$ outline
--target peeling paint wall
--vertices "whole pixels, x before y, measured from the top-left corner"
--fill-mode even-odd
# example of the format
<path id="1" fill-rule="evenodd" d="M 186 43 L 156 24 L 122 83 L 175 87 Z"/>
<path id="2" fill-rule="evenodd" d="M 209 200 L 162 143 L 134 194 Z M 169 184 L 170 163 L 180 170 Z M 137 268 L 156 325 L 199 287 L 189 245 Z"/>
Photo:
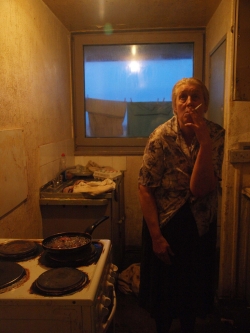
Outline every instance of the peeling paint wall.
<path id="1" fill-rule="evenodd" d="M 1 44 L 0 63 L 0 79 L 1 83 L 0 98 L 0 111 L 1 115 L 0 130 L 23 128 L 28 181 L 28 197 L 25 201 L 3 216 L 0 220 L 0 237 L 29 238 L 41 237 L 41 220 L 39 204 L 40 170 L 40 164 L 39 147 L 49 144 L 54 144 L 72 139 L 70 64 L 70 34 L 43 2 L 39 0 L 1 0 L 0 5 L 0 40 Z M 58 152 L 51 153 L 50 160 L 59 159 Z M 13 197 L 18 189 L 18 182 L 13 189 Z"/>

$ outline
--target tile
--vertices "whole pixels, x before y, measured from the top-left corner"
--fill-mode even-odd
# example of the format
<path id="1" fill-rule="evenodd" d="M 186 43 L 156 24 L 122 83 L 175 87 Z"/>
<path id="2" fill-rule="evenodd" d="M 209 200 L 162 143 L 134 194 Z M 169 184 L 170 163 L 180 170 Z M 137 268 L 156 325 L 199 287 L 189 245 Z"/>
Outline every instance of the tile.
<path id="1" fill-rule="evenodd" d="M 127 160 L 126 156 L 114 156 L 113 159 L 113 165 L 112 165 L 115 170 L 122 171 L 120 170 L 125 171 L 127 168 Z"/>
<path id="2" fill-rule="evenodd" d="M 39 183 L 40 187 L 42 186 L 51 180 L 55 177 L 55 172 L 54 167 L 55 169 L 54 163 L 49 163 L 42 166 L 40 166 L 40 181 Z"/>
<path id="3" fill-rule="evenodd" d="M 111 156 L 99 156 L 94 160 L 93 158 L 94 162 L 95 160 L 99 161 L 97 163 L 98 165 L 106 167 L 107 166 L 112 167 L 113 165 L 113 157 Z"/>
<path id="4" fill-rule="evenodd" d="M 102 166 L 108 166 L 112 167 L 117 170 L 126 170 L 126 157 L 124 156 L 75 156 L 75 164 L 86 165 L 89 161 L 93 161 L 94 162 L 101 167 Z"/>
<path id="5" fill-rule="evenodd" d="M 54 159 L 55 159 L 55 149 L 56 151 L 55 144 L 53 143 L 49 144 L 48 144 L 40 146 L 39 148 L 40 166 L 44 165 L 50 162 Z"/>
<path id="6" fill-rule="evenodd" d="M 94 159 L 90 156 L 75 156 L 75 165 L 79 165 L 77 164 L 84 166 L 86 166 L 88 162 L 93 160 Z"/>

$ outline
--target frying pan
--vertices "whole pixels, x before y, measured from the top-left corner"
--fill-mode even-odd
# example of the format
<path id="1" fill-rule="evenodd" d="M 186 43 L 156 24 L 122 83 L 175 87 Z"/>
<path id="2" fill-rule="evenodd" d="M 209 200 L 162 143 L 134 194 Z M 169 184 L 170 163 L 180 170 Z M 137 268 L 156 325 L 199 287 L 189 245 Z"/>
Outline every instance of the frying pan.
<path id="1" fill-rule="evenodd" d="M 42 247 L 49 253 L 51 253 L 57 255 L 66 255 L 71 254 L 89 249 L 91 246 L 92 241 L 92 237 L 91 235 L 96 227 L 103 222 L 109 218 L 109 216 L 104 216 L 98 220 L 93 224 L 87 227 L 87 229 L 83 232 L 64 232 L 55 234 L 50 236 L 46 238 L 42 241 Z M 65 239 L 69 240 L 71 239 L 75 239 L 75 237 L 83 241 L 78 243 L 80 244 L 75 243 L 75 244 L 69 242 L 70 245 L 66 247 L 55 247 L 55 243 L 61 240 L 61 239 Z"/>

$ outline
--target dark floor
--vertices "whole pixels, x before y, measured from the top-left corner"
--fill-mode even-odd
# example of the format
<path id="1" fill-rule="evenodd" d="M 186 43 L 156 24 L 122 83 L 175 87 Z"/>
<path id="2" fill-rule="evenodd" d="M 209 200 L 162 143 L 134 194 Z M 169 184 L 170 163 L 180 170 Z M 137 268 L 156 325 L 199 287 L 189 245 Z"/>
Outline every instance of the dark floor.
<path id="1" fill-rule="evenodd" d="M 225 302 L 220 301 L 215 303 L 215 311 L 206 320 L 197 319 L 196 326 L 196 333 L 250 333 L 250 308 L 245 303 L 237 301 Z M 117 287 L 117 307 L 114 321 L 109 330 L 109 332 L 120 333 L 156 333 L 154 322 L 147 312 L 138 306 L 137 298 L 134 294 L 128 295 L 121 293 Z M 128 267 L 130 264 L 139 262 L 139 251 L 136 249 L 131 249 L 126 252 L 122 267 L 118 269 L 120 272 Z M 172 325 L 170 333 L 180 333 L 179 321 L 175 320 Z"/>

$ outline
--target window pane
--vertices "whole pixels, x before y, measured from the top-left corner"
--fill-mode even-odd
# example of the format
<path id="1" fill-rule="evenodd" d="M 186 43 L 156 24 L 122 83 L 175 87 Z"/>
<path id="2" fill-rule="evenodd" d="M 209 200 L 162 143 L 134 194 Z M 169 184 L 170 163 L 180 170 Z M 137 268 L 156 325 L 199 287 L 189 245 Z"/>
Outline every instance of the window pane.
<path id="1" fill-rule="evenodd" d="M 193 52 L 194 47 L 193 43 L 168 43 L 166 44 L 124 45 L 112 45 L 84 46 L 84 63 L 85 129 L 86 137 L 147 137 L 155 127 L 172 117 L 171 96 L 172 88 L 175 82 L 184 77 L 189 77 L 193 76 Z"/>

